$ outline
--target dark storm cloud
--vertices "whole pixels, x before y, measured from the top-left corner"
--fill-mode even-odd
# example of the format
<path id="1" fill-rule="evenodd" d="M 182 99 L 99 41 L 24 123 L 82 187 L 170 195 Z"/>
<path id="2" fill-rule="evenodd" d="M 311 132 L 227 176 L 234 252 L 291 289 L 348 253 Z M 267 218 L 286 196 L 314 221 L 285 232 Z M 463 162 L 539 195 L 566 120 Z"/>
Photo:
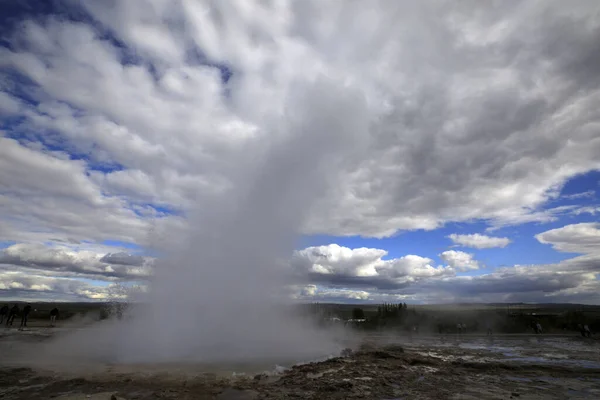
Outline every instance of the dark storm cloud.
<path id="1" fill-rule="evenodd" d="M 365 290 L 378 290 L 385 291 L 401 289 L 411 286 L 414 282 L 407 280 L 403 281 L 391 280 L 389 278 L 381 277 L 365 277 L 342 275 L 333 275 L 312 273 L 307 276 L 301 277 L 304 279 L 308 278 L 308 281 L 315 284 L 320 284 L 340 288 L 349 288 Z"/>

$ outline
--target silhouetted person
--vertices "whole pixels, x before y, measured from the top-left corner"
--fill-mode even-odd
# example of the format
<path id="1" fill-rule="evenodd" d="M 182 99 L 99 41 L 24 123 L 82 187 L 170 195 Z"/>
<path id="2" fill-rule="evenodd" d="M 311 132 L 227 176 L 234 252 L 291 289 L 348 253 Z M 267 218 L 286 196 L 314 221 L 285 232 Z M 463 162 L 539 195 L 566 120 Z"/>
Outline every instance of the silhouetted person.
<path id="1" fill-rule="evenodd" d="M 589 338 L 590 336 L 591 338 L 591 331 L 588 325 L 586 323 L 583 327 L 584 336 Z"/>
<path id="2" fill-rule="evenodd" d="M 542 334 L 543 331 L 542 328 L 541 324 L 539 323 L 540 322 L 536 323 L 536 333 L 538 334 Z"/>
<path id="3" fill-rule="evenodd" d="M 54 307 L 50 312 L 50 316 L 51 326 L 54 326 L 55 323 L 57 318 L 58 318 L 59 312 L 58 308 Z"/>
<path id="4" fill-rule="evenodd" d="M 0 324 L 2 324 L 4 322 L 4 318 L 6 318 L 8 314 L 9 308 L 7 305 L 5 305 L 1 308 L 0 309 Z"/>
<path id="5" fill-rule="evenodd" d="M 31 312 L 31 308 L 32 308 L 30 304 L 28 304 L 24 307 L 21 319 L 20 329 L 27 327 L 27 322 L 29 313 Z"/>
<path id="6" fill-rule="evenodd" d="M 16 304 L 10 309 L 6 323 L 6 326 L 12 326 L 14 320 L 17 315 L 19 314 L 20 310 L 17 304 Z"/>

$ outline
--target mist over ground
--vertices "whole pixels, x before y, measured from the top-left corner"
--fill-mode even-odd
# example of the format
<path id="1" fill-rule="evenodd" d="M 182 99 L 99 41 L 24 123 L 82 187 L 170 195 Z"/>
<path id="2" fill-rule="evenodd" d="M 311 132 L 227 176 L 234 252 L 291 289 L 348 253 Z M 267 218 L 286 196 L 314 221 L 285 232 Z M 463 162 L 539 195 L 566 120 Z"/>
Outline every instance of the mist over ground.
<path id="1" fill-rule="evenodd" d="M 372 119 L 364 94 L 336 79 L 323 76 L 290 90 L 288 103 L 291 109 L 280 116 L 275 124 L 280 130 L 269 134 L 278 138 L 274 141 L 259 142 L 249 147 L 229 170 L 230 188 L 210 200 L 197 203 L 191 211 L 189 230 L 175 232 L 177 239 L 157 244 L 165 255 L 157 264 L 148 290 L 134 296 L 143 306 L 132 306 L 124 320 L 103 323 L 98 331 L 82 330 L 52 343 L 53 351 L 82 358 L 90 357 L 109 362 L 198 362 L 268 360 L 304 361 L 338 353 L 342 345 L 334 340 L 334 332 L 317 328 L 309 318 L 301 318 L 289 312 L 290 298 L 286 287 L 303 284 L 291 270 L 282 267 L 280 260 L 292 253 L 302 224 L 315 199 L 324 195 L 341 163 L 350 163 L 365 144 L 364 133 Z"/>

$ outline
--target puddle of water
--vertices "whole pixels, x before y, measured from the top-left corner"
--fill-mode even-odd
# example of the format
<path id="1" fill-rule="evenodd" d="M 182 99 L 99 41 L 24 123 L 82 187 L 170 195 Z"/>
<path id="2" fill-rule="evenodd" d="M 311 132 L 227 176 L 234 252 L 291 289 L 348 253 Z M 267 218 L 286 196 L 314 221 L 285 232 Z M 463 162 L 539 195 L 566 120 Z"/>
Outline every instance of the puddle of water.
<path id="1" fill-rule="evenodd" d="M 477 355 L 455 354 L 447 354 L 428 351 L 421 351 L 419 354 L 437 358 L 446 361 L 451 361 L 457 359 L 474 359 L 481 362 L 498 361 L 503 361 L 523 363 L 560 365 L 587 368 L 600 368 L 600 346 L 570 337 L 547 337 L 539 336 L 535 337 L 488 340 L 482 339 L 459 341 L 451 343 L 436 343 L 420 344 L 417 348 L 421 350 L 425 350 L 425 347 L 441 349 L 451 348 L 477 352 Z M 491 356 L 491 360 L 485 356 L 485 351 Z M 500 358 L 495 360 L 493 354 L 497 354 Z"/>

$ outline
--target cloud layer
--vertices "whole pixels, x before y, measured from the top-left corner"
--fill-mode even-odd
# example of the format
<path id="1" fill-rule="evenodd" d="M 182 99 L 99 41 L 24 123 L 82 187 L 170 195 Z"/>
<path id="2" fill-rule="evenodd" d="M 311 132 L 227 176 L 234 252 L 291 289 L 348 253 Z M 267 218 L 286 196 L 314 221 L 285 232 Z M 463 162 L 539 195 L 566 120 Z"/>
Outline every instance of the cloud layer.
<path id="1" fill-rule="evenodd" d="M 20 141 L 2 139 L 2 185 L 11 189 L 5 200 L 7 212 L 52 230 L 82 237 L 117 237 L 129 240 L 143 240 L 148 225 L 139 213 L 152 213 L 148 203 L 184 209 L 196 199 L 227 188 L 227 166 L 249 143 L 268 140 L 277 130 L 277 117 L 290 102 L 295 90 L 321 76 L 337 75 L 351 83 L 368 99 L 371 121 L 364 133 L 373 137 L 357 167 L 339 173 L 337 185 L 328 197 L 320 200 L 305 225 L 306 233 L 389 235 L 400 229 L 432 229 L 446 222 L 482 218 L 498 225 L 553 218 L 540 208 L 568 177 L 599 167 L 600 142 L 594 125 L 600 93 L 591 66 L 600 30 L 584 1 L 566 11 L 556 2 L 490 7 L 426 3 L 416 6 L 377 2 L 366 15 L 358 5 L 324 5 L 320 2 L 263 4 L 226 2 L 205 10 L 201 3 L 152 1 L 131 5 L 83 2 L 85 10 L 98 24 L 78 23 L 56 18 L 23 21 L 13 30 L 11 49 L 2 49 L 2 67 L 7 73 L 2 88 L 3 115 L 22 120 L 11 129 L 21 132 Z M 45 216 L 39 216 L 39 204 L 20 196 L 33 194 L 47 205 Z M 231 76 L 224 88 L 222 72 L 215 64 L 229 69 Z M 90 215 L 88 224 L 75 223 L 77 214 Z M 25 224 L 16 220 L 10 226 L 21 232 Z M 340 23 L 324 28 L 333 15 Z M 85 155 L 89 160 L 74 159 L 73 154 Z M 120 166 L 119 170 L 104 172 L 110 166 Z M 107 33 L 121 44 L 105 39 Z"/>
<path id="2" fill-rule="evenodd" d="M 593 252 L 553 264 L 518 266 L 499 268 L 473 277 L 462 273 L 478 269 L 481 265 L 472 254 L 454 250 L 445 251 L 439 255 L 446 264 L 436 265 L 432 259 L 415 255 L 386 259 L 387 251 L 373 248 L 348 248 L 333 244 L 325 246 L 310 247 L 297 251 L 281 268 L 289 270 L 296 283 L 289 293 L 294 298 L 305 301 L 376 302 L 380 301 L 439 302 L 464 301 L 489 302 L 511 301 L 584 302 L 593 303 L 599 301 L 600 285 L 596 277 L 600 270 L 600 258 L 597 244 Z M 76 251 L 65 248 L 54 248 L 14 245 L 4 250 L 0 258 L 0 289 L 5 297 L 37 299 L 103 300 L 123 298 L 127 292 L 126 287 L 132 283 L 144 288 L 148 284 L 155 264 L 151 258 L 123 254 L 95 253 L 89 250 Z M 589 245 L 588 238 L 575 235 L 568 240 L 571 247 L 579 240 L 584 247 Z M 93 279 L 107 284 L 99 286 L 83 282 L 80 278 Z M 578 225 L 564 227 L 561 232 L 567 238 L 566 232 L 577 231 Z"/>
<path id="3" fill-rule="evenodd" d="M 596 65 L 600 64 L 600 24 L 593 1 L 577 1 L 565 8 L 561 1 L 485 4 L 478 3 L 374 1 L 367 6 L 358 2 L 228 1 L 210 2 L 154 0 L 100 2 L 85 0 L 62 15 L 20 16 L 9 27 L 0 56 L 0 241 L 14 244 L 3 251 L 0 262 L 5 271 L 26 271 L 55 279 L 74 279 L 81 276 L 112 281 L 141 279 L 147 274 L 148 260 L 109 249 L 90 253 L 73 249 L 74 244 L 118 241 L 153 247 L 177 241 L 187 230 L 188 214 L 199 204 L 219 204 L 234 192 L 239 165 L 261 163 L 260 153 L 294 135 L 309 136 L 326 129 L 335 142 L 298 142 L 299 154 L 317 152 L 349 142 L 359 150 L 324 170 L 328 187 L 307 194 L 300 189 L 323 177 L 298 177 L 299 182 L 289 182 L 291 204 L 300 198 L 307 211 L 299 217 L 300 233 L 383 238 L 404 230 L 434 230 L 449 222 L 481 221 L 493 228 L 532 222 L 548 222 L 567 212 L 594 213 L 595 207 L 550 207 L 567 179 L 600 168 L 600 81 Z M 472 254 L 450 249 L 440 254 L 444 265 L 436 265 L 431 254 L 385 259 L 385 250 L 326 247 L 301 250 L 292 256 L 293 271 L 325 294 L 327 290 L 357 290 L 404 296 L 418 290 L 477 298 L 491 285 L 513 282 L 514 287 L 530 282 L 533 293 L 560 293 L 565 296 L 586 296 L 595 284 L 590 278 L 597 247 L 597 225 L 590 224 L 549 230 L 535 237 L 558 250 L 581 253 L 583 258 L 551 266 L 520 267 L 477 277 L 455 275 L 482 266 Z M 507 247 L 511 238 L 453 234 L 449 238 L 457 245 L 478 249 Z M 30 291 L 33 286 L 13 277 L 2 279 L 7 291 L 19 282 Z M 265 200 L 275 187 L 265 184 Z"/>

